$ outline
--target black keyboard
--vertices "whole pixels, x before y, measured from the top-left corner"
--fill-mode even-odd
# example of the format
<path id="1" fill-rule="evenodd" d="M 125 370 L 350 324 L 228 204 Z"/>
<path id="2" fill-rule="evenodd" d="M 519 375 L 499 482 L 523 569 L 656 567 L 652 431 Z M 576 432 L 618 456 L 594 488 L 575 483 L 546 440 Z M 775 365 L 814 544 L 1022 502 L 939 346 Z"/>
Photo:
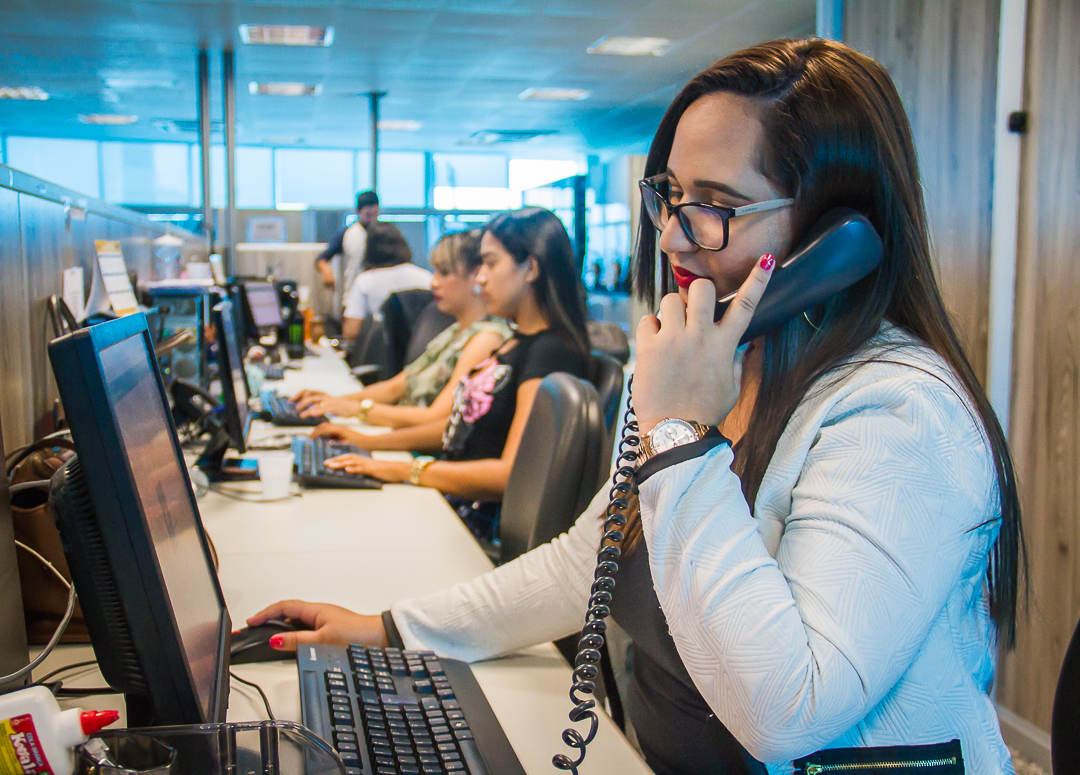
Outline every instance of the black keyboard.
<path id="1" fill-rule="evenodd" d="M 292 439 L 292 449 L 296 462 L 297 480 L 303 487 L 314 488 L 381 489 L 383 482 L 378 479 L 361 474 L 347 472 L 341 469 L 330 469 L 325 466 L 325 460 L 344 454 L 355 454 L 370 456 L 369 452 L 346 442 L 335 441 L 322 437 L 313 439 L 299 436 Z"/>
<path id="2" fill-rule="evenodd" d="M 283 379 L 287 367 L 282 364 L 268 364 L 264 366 L 265 379 L 270 381 Z"/>
<path id="3" fill-rule="evenodd" d="M 311 417 L 301 417 L 294 404 L 285 397 L 278 395 L 267 395 L 263 401 L 263 410 L 270 412 L 270 420 L 274 425 L 289 427 L 314 426 L 328 421 L 325 416 Z"/>
<path id="4" fill-rule="evenodd" d="M 302 645 L 297 652 L 303 724 L 339 751 L 348 775 L 466 775 L 524 775 L 524 771 L 467 663 L 435 657 L 434 653 L 356 646 L 348 646 Z"/>

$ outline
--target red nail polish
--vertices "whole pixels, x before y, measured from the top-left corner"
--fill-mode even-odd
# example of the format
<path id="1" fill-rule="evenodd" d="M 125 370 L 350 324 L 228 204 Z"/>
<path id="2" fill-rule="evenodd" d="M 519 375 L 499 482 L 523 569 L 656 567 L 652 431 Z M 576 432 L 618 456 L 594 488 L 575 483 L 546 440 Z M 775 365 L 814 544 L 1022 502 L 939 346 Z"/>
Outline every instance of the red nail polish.
<path id="1" fill-rule="evenodd" d="M 774 265 L 774 257 L 771 253 L 763 256 L 761 260 L 760 265 L 762 269 L 768 271 L 772 269 Z"/>
<path id="2" fill-rule="evenodd" d="M 269 645 L 273 648 L 277 649 L 283 647 L 283 636 L 279 635 L 273 635 L 269 640 Z"/>

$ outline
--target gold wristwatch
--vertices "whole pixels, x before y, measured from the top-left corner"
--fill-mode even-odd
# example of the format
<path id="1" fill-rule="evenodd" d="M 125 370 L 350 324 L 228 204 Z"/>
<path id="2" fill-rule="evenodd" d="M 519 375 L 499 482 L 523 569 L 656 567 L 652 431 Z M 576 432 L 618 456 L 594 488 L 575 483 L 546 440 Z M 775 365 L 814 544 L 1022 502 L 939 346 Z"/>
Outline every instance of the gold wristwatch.
<path id="1" fill-rule="evenodd" d="M 425 469 L 430 465 L 436 461 L 432 458 L 428 458 L 418 457 L 413 460 L 410 469 L 408 476 L 408 482 L 415 486 L 420 486 L 420 477 Z"/>
<path id="2" fill-rule="evenodd" d="M 368 413 L 375 403 L 373 399 L 368 398 L 362 400 L 359 405 L 358 418 L 361 423 L 365 422 Z"/>
<path id="3" fill-rule="evenodd" d="M 674 418 L 665 418 L 659 422 L 647 433 L 642 436 L 639 455 L 640 463 L 644 463 L 655 455 L 677 447 L 693 443 L 701 439 L 711 430 L 711 426 L 707 426 L 695 421 L 690 421 Z"/>

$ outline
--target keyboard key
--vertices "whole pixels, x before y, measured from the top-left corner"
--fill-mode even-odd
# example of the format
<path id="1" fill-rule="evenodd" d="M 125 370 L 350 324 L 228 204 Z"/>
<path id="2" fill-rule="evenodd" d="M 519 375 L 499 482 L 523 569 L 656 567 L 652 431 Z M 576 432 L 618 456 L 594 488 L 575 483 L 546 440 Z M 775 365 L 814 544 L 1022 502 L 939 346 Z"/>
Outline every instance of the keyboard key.
<path id="1" fill-rule="evenodd" d="M 450 726 L 454 729 L 468 729 L 468 723 L 463 719 L 458 719 L 450 722 Z"/>
<path id="2" fill-rule="evenodd" d="M 464 762 L 460 761 L 453 761 L 447 762 L 444 766 L 447 771 L 453 772 L 457 771 L 459 772 L 465 770 Z"/>

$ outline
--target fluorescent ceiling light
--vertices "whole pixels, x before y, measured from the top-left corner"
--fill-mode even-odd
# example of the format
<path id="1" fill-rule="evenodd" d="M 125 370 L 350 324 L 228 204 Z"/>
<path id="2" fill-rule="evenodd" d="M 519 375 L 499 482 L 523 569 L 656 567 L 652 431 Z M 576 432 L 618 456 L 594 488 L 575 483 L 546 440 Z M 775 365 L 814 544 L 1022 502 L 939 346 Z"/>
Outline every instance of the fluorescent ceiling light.
<path id="1" fill-rule="evenodd" d="M 612 36 L 602 38 L 587 48 L 587 54 L 598 54 L 632 56 L 661 56 L 665 54 L 672 41 L 666 38 L 652 37 L 632 37 Z"/>
<path id="2" fill-rule="evenodd" d="M 276 82 L 260 83 L 252 81 L 249 85 L 249 92 L 253 95 L 286 96 L 313 96 L 321 93 L 322 84 L 309 84 L 290 82 Z"/>
<path id="3" fill-rule="evenodd" d="M 588 91 L 583 89 L 569 88 L 528 88 L 519 95 L 519 99 L 526 100 L 565 101 L 578 101 L 586 99 L 589 95 Z"/>
<path id="4" fill-rule="evenodd" d="M 12 87 L 0 86 L 0 99 L 19 100 L 42 101 L 48 100 L 50 95 L 39 87 Z"/>
<path id="5" fill-rule="evenodd" d="M 325 27 L 315 27 L 303 25 L 249 25 L 243 24 L 239 28 L 241 39 L 244 44 L 255 45 L 302 46 L 331 46 L 334 36 L 334 30 L 333 26 Z"/>
<path id="6" fill-rule="evenodd" d="M 177 85 L 176 80 L 166 75 L 159 75 L 151 73 L 134 73 L 136 74 L 110 75 L 103 76 L 104 82 L 107 88 L 121 91 L 139 89 L 175 89 Z"/>
<path id="7" fill-rule="evenodd" d="M 90 114 L 88 115 L 79 115 L 78 120 L 84 124 L 115 126 L 121 126 L 134 124 L 138 121 L 138 117 L 133 115 L 111 114 Z"/>
<path id="8" fill-rule="evenodd" d="M 307 203 L 277 203 L 277 210 L 282 210 L 299 211 L 306 210 L 310 207 Z"/>
<path id="9" fill-rule="evenodd" d="M 406 131 L 413 132 L 418 131 L 423 127 L 423 122 L 412 120 L 379 120 L 377 129 L 387 131 Z"/>

